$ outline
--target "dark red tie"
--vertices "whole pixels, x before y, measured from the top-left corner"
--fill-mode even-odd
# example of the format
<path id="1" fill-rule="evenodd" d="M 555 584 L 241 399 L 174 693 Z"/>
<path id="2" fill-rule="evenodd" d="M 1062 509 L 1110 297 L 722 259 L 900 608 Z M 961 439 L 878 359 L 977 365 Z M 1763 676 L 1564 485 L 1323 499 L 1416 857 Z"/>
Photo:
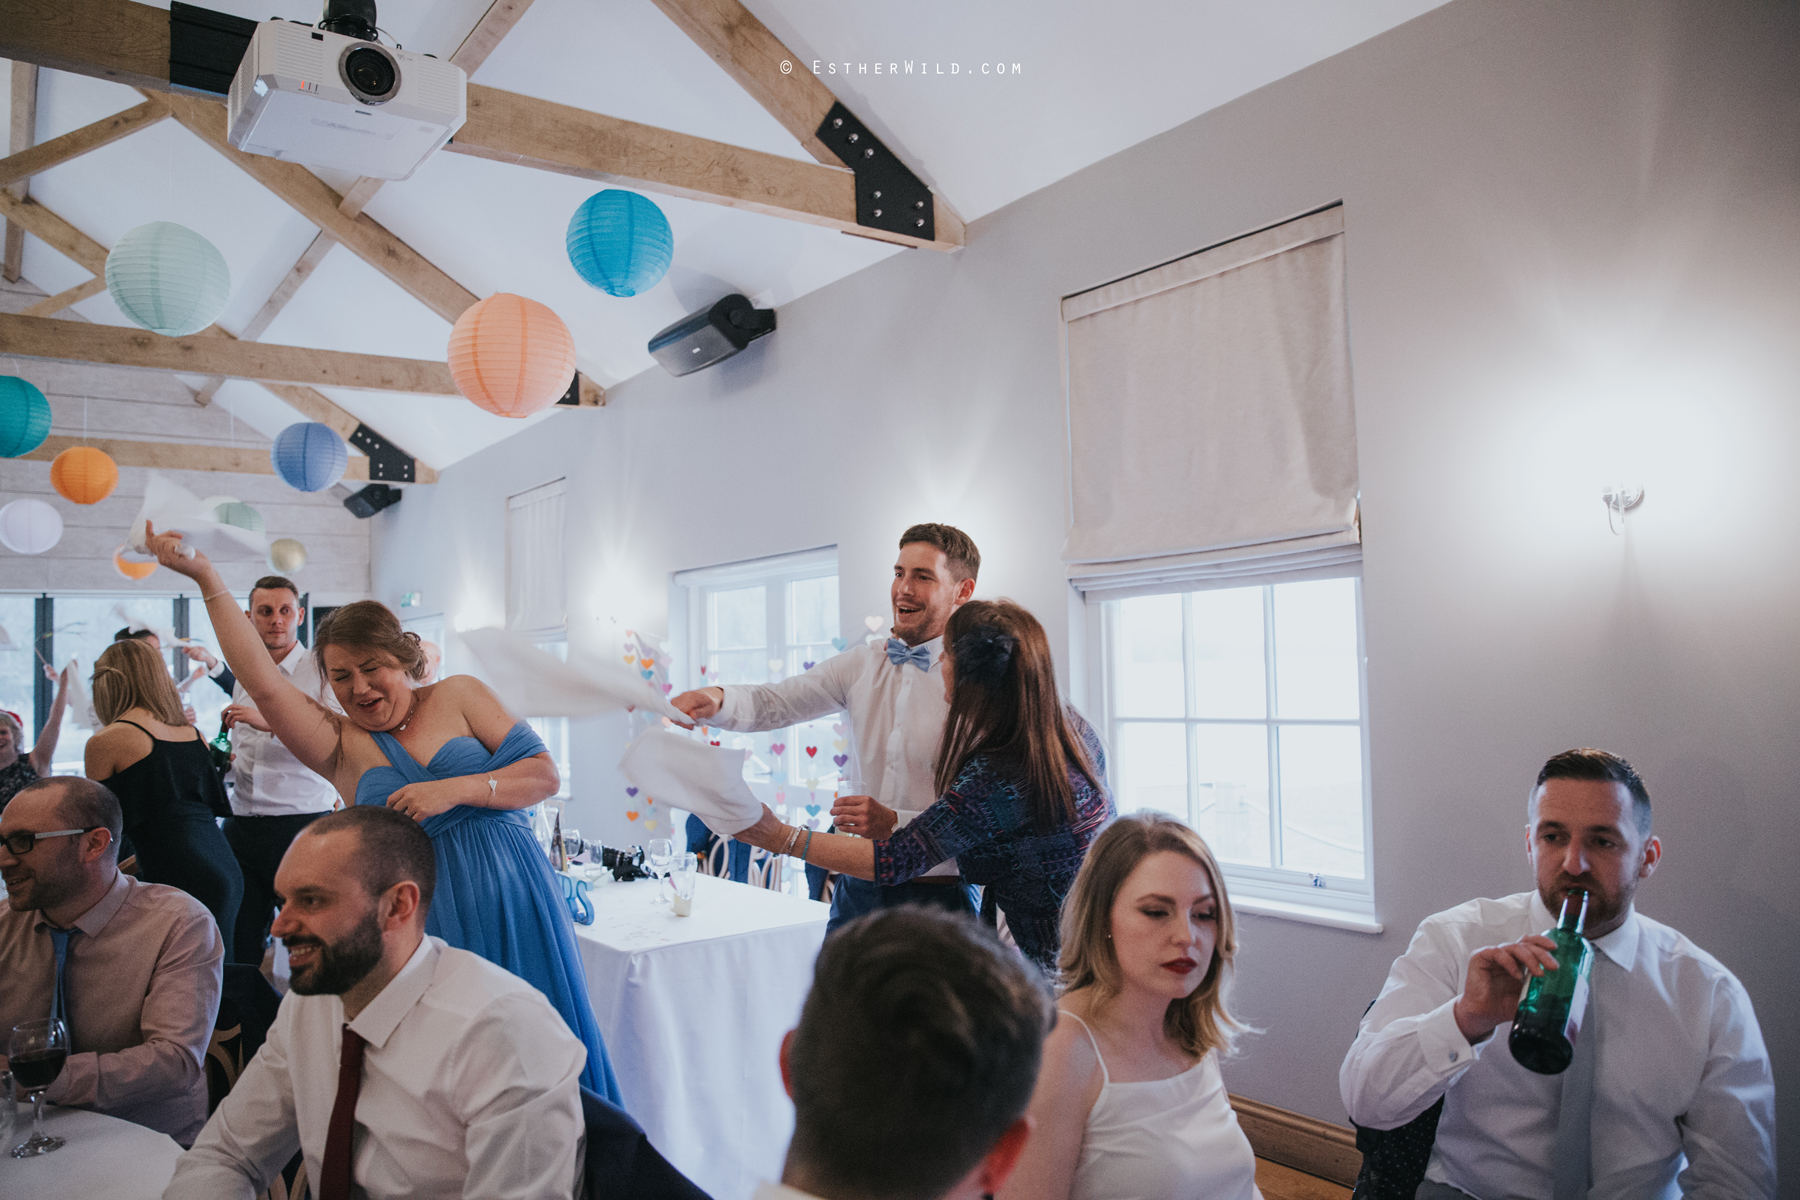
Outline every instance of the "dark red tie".
<path id="1" fill-rule="evenodd" d="M 362 1077 L 366 1041 L 347 1026 L 343 1027 L 338 1084 L 321 1167 L 318 1200 L 350 1200 L 352 1192 L 352 1142 L 356 1109 Z"/>

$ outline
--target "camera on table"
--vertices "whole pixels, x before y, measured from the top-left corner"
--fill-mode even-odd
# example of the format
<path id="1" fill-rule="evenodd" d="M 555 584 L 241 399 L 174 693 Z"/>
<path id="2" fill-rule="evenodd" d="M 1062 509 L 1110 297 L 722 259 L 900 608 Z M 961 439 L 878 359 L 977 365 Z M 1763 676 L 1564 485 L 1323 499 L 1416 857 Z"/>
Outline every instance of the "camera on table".
<path id="1" fill-rule="evenodd" d="M 644 852 L 641 847 L 619 848 L 598 846 L 598 855 L 601 866 L 611 872 L 616 882 L 653 878 L 652 873 L 643 868 Z"/>

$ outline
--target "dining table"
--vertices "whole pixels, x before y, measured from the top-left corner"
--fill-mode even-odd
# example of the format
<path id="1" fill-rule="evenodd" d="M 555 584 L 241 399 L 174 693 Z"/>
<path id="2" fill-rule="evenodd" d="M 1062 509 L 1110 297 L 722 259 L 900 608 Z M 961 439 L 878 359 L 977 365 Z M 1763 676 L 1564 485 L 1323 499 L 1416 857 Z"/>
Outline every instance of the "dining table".
<path id="1" fill-rule="evenodd" d="M 644 1128 L 653 1147 L 716 1200 L 749 1200 L 761 1180 L 777 1180 L 793 1126 L 793 1108 L 781 1082 L 778 1057 L 783 1035 L 795 1025 L 811 983 L 814 960 L 823 941 L 830 906 L 804 898 L 707 875 L 698 876 L 690 916 L 677 916 L 666 902 L 669 886 L 653 880 L 618 882 L 604 875 L 588 887 L 595 919 L 575 927 L 593 1008 L 619 1081 L 623 1106 Z"/>
<path id="2" fill-rule="evenodd" d="M 32 1133 L 32 1106 L 18 1102 L 13 1133 L 0 1152 L 0 1198 L 10 1200 L 156 1200 L 161 1197 L 172 1176 L 181 1148 L 170 1136 L 137 1124 L 89 1110 L 45 1105 L 44 1133 L 66 1139 L 62 1148 L 32 1158 L 14 1159 L 9 1152 Z"/>

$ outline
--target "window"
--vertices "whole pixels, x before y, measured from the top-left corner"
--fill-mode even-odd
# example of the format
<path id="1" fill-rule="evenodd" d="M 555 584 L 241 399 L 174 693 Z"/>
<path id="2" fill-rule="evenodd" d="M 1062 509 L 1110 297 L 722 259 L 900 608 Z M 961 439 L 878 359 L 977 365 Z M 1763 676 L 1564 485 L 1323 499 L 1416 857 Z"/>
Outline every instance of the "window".
<path id="1" fill-rule="evenodd" d="M 565 481 L 560 479 L 508 498 L 506 533 L 507 545 L 507 628 L 529 632 L 562 630 L 566 627 L 565 547 L 564 543 Z"/>
<path id="2" fill-rule="evenodd" d="M 1330 578 L 1225 589 L 1139 596 L 1108 601 L 1102 606 L 1107 712 L 1111 725 L 1116 798 L 1121 812 L 1155 808 L 1179 816 L 1205 836 L 1247 910 L 1297 915 L 1303 910 L 1326 910 L 1326 922 L 1364 930 L 1374 927 L 1368 860 L 1370 821 L 1359 579 Z"/>
<path id="3" fill-rule="evenodd" d="M 526 720 L 543 741 L 559 772 L 560 785 L 557 797 L 566 799 L 572 796 L 570 753 L 569 717 L 530 717 Z M 537 648 L 560 660 L 567 661 L 567 637 L 536 641 Z"/>

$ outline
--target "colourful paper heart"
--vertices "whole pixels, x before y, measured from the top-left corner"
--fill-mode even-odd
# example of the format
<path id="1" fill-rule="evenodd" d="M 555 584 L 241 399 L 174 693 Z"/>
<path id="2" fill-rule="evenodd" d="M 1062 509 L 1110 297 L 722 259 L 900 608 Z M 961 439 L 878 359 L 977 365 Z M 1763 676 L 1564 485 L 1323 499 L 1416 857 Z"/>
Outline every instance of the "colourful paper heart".
<path id="1" fill-rule="evenodd" d="M 803 671 L 809 671 L 817 664 L 813 661 L 804 661 L 802 665 L 803 667 Z"/>
<path id="2" fill-rule="evenodd" d="M 841 737 L 847 736 L 847 726 L 842 723 L 834 723 L 831 728 L 835 735 Z"/>
<path id="3" fill-rule="evenodd" d="M 840 751 L 847 749 L 847 739 L 841 738 L 833 739 L 833 749 Z"/>
<path id="4" fill-rule="evenodd" d="M 784 743 L 778 742 L 772 744 L 770 748 L 771 753 L 777 756 L 783 755 L 787 747 Z"/>
<path id="5" fill-rule="evenodd" d="M 710 741 L 710 745 L 714 747 L 718 747 L 722 744 L 717 740 Z"/>
<path id="6" fill-rule="evenodd" d="M 872 615 L 864 618 L 864 625 L 873 633 L 880 633 L 886 623 L 882 617 Z"/>
<path id="7" fill-rule="evenodd" d="M 660 686 L 662 691 L 666 696 L 672 691 L 673 684 L 666 683 Z"/>
<path id="8" fill-rule="evenodd" d="M 643 825 L 647 831 L 654 831 L 658 826 L 659 822 L 655 820 L 646 820 Z"/>
<path id="9" fill-rule="evenodd" d="M 810 816 L 817 817 L 821 810 L 822 806 L 818 805 L 806 805 L 806 810 Z"/>
<path id="10" fill-rule="evenodd" d="M 638 818 L 639 814 L 638 811 L 632 810 L 627 810 L 626 814 L 629 821 L 635 822 Z"/>
<path id="11" fill-rule="evenodd" d="M 784 664 L 781 659 L 771 658 L 768 662 L 768 668 L 770 672 L 779 672 L 783 670 Z"/>
<path id="12" fill-rule="evenodd" d="M 848 644 L 847 640 L 841 637 L 834 637 L 830 640 L 832 645 L 837 651 L 841 652 L 846 649 Z"/>
<path id="13" fill-rule="evenodd" d="M 837 754 L 833 756 L 833 763 L 840 769 L 844 767 L 848 760 L 847 754 Z"/>
<path id="14" fill-rule="evenodd" d="M 807 746 L 804 749 L 808 757 L 816 757 L 818 747 L 815 746 Z"/>
<path id="15" fill-rule="evenodd" d="M 654 666 L 654 659 L 652 658 L 640 657 L 638 660 L 640 667 L 649 668 Z"/>
<path id="16" fill-rule="evenodd" d="M 771 770 L 771 781 L 776 784 L 786 784 L 788 777 L 788 773 L 784 770 Z"/>
<path id="17" fill-rule="evenodd" d="M 653 678 L 654 672 L 650 669 L 642 669 L 640 673 L 644 679 L 648 680 Z"/>
<path id="18" fill-rule="evenodd" d="M 628 664 L 634 661 L 636 654 L 628 653 L 623 656 L 623 661 Z"/>
<path id="19" fill-rule="evenodd" d="M 706 674 L 708 670 L 707 666 L 703 665 L 699 668 L 701 674 L 704 675 Z"/>
<path id="20" fill-rule="evenodd" d="M 775 793 L 775 798 L 778 804 L 785 804 L 785 791 L 777 789 Z"/>
<path id="21" fill-rule="evenodd" d="M 627 787 L 625 790 L 628 797 L 634 797 L 638 794 L 639 790 L 637 787 Z"/>

